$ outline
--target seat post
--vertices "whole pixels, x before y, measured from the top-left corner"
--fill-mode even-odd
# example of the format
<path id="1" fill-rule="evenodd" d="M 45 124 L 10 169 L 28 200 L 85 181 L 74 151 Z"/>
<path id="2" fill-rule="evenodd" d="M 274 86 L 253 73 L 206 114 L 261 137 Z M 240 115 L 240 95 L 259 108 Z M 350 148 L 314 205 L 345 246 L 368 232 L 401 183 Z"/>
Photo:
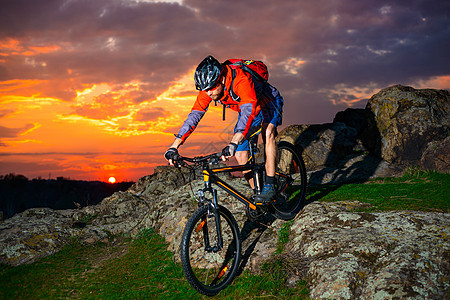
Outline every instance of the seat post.
<path id="1" fill-rule="evenodd" d="M 261 193 L 263 184 L 263 171 L 260 167 L 256 166 L 254 169 L 253 173 L 254 185 L 255 194 L 258 195 Z M 258 152 L 257 143 L 258 139 L 258 135 L 251 137 L 249 140 L 250 162 L 253 165 L 257 164 L 256 163 L 256 153 Z"/>
<path id="2" fill-rule="evenodd" d="M 255 164 L 256 160 L 255 155 L 257 151 L 257 136 L 249 139 L 249 143 L 250 159 L 250 163 Z"/>

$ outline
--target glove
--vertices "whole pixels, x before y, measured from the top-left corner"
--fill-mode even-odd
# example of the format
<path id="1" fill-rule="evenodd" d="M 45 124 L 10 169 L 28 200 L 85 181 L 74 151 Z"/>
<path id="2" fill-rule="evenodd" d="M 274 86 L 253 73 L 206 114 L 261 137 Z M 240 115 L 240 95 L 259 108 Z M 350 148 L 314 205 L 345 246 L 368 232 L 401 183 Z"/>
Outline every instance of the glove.
<path id="1" fill-rule="evenodd" d="M 226 157 L 233 156 L 234 156 L 236 151 L 237 145 L 236 143 L 231 143 L 225 147 L 222 151 L 222 155 Z"/>
<path id="2" fill-rule="evenodd" d="M 178 152 L 176 148 L 170 148 L 165 152 L 164 157 L 167 160 L 169 160 L 174 158 L 174 156 L 178 156 Z"/>

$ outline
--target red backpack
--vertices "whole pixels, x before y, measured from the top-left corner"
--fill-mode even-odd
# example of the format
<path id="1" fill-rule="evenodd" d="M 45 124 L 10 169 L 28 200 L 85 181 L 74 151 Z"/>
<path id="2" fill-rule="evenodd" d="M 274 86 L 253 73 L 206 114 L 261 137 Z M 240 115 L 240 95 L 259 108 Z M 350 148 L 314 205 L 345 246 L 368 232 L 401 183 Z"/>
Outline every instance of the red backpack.
<path id="1" fill-rule="evenodd" d="M 232 75 L 232 80 L 229 93 L 232 99 L 237 102 L 240 102 L 240 97 L 234 93 L 233 88 L 234 80 L 236 76 L 236 69 L 241 69 L 246 72 L 252 75 L 253 78 L 260 82 L 267 83 L 269 76 L 268 69 L 266 65 L 261 61 L 250 60 L 238 59 L 230 59 L 222 63 L 231 67 Z M 225 120 L 225 109 L 226 105 L 223 105 L 223 120 Z"/>
<path id="2" fill-rule="evenodd" d="M 239 68 L 249 73 L 259 81 L 268 81 L 269 75 L 267 67 L 262 61 L 249 60 L 237 59 L 230 59 L 224 62 L 225 65 L 229 65 L 232 69 L 239 69 Z"/>
<path id="3" fill-rule="evenodd" d="M 232 80 L 229 93 L 232 99 L 237 102 L 240 102 L 240 97 L 234 93 L 233 88 L 234 80 L 236 76 L 236 69 L 241 69 L 246 72 L 252 75 L 253 78 L 260 82 L 267 83 L 269 76 L 268 70 L 266 65 L 261 61 L 250 60 L 236 59 L 230 59 L 226 61 L 225 60 L 224 65 L 227 65 L 231 67 L 232 75 Z"/>

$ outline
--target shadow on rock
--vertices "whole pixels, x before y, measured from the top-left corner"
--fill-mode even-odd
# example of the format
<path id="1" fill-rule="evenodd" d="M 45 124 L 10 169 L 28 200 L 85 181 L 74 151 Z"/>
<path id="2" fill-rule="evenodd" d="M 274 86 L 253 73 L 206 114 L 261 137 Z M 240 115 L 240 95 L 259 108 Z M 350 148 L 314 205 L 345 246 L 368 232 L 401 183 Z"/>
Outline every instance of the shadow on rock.
<path id="1" fill-rule="evenodd" d="M 242 253 L 241 261 L 237 275 L 238 276 L 243 272 L 246 267 L 249 260 L 255 249 L 257 245 L 264 233 L 275 220 L 275 218 L 271 215 L 267 214 L 261 218 L 258 222 L 254 221 L 246 220 L 241 230 Z"/>
<path id="2" fill-rule="evenodd" d="M 308 198 L 308 203 L 318 200 L 345 183 L 356 182 L 364 182 L 379 173 L 393 174 L 389 167 L 379 156 L 381 138 L 376 126 L 373 113 L 368 109 L 348 109 L 337 114 L 332 123 L 316 125 L 294 125 L 287 128 L 280 133 L 280 140 L 286 140 L 296 145 L 301 152 L 308 172 L 309 194 L 314 193 Z"/>

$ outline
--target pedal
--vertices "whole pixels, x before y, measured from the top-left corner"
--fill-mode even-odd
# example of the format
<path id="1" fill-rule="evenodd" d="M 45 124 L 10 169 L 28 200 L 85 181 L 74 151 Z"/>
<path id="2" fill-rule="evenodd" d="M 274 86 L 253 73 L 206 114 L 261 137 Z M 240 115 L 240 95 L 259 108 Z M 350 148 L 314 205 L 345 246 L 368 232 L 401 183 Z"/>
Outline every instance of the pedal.
<path id="1" fill-rule="evenodd" d="M 257 221 L 258 219 L 266 213 L 264 210 L 259 207 L 258 206 L 256 210 L 252 209 L 250 209 L 247 205 L 246 210 L 246 214 L 249 220 L 253 222 Z"/>
<path id="2" fill-rule="evenodd" d="M 276 201 L 275 197 L 269 200 L 263 200 L 260 198 L 254 195 L 253 200 L 255 204 L 256 205 L 260 207 L 266 207 L 270 204 Z"/>

